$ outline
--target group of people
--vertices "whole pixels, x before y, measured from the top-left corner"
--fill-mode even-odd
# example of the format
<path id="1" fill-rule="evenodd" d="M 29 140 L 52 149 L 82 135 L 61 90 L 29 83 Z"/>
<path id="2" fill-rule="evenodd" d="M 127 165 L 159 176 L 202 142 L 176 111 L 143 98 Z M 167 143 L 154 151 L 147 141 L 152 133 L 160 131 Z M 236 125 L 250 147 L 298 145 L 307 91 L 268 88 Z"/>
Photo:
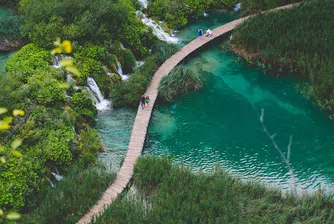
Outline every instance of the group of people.
<path id="1" fill-rule="evenodd" d="M 204 35 L 207 37 L 213 36 L 212 35 L 212 31 L 210 29 L 206 29 L 206 31 Z M 198 35 L 201 36 L 203 35 L 203 31 L 200 27 L 198 30 Z"/>
<path id="2" fill-rule="evenodd" d="M 150 99 L 149 96 L 144 97 L 146 96 L 143 94 L 140 99 L 140 104 L 143 110 L 146 106 L 149 106 Z"/>

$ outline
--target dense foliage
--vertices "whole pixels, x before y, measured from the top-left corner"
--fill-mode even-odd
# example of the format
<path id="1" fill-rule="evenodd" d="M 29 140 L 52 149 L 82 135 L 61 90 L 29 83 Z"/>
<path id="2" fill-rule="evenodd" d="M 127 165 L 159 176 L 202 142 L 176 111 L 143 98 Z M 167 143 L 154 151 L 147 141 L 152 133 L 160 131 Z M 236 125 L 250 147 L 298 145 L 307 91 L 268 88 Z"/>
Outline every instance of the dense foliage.
<path id="1" fill-rule="evenodd" d="M 229 8 L 234 6 L 237 2 L 237 0 L 148 0 L 148 15 L 153 17 L 160 21 L 165 21 L 170 28 L 179 28 L 184 26 L 188 23 L 189 19 L 193 16 L 202 16 L 205 10 L 214 9 L 219 9 L 224 7 L 224 6 Z"/>
<path id="2" fill-rule="evenodd" d="M 145 58 L 145 64 L 137 69 L 126 81 L 114 87 L 111 93 L 111 97 L 114 107 L 118 107 L 127 106 L 134 107 L 138 106 L 138 104 L 140 97 L 145 91 L 147 87 L 157 68 L 166 60 L 173 54 L 178 50 L 178 46 L 164 43 L 158 43 L 153 47 L 152 52 L 152 56 Z"/>
<path id="3" fill-rule="evenodd" d="M 203 86 L 202 81 L 198 73 L 194 73 L 191 69 L 184 67 L 181 65 L 173 69 L 167 76 L 163 77 L 158 87 L 159 93 L 163 98 L 169 101 L 171 101 L 177 97 L 178 96 L 191 90 L 197 91 Z"/>
<path id="4" fill-rule="evenodd" d="M 77 0 L 51 1 L 47 0 L 26 0 L 21 2 L 21 11 L 25 18 L 24 31 L 32 42 L 40 46 L 48 48 L 52 47 L 55 37 L 77 41 L 82 44 L 87 41 L 100 44 L 109 43 L 117 40 L 122 42 L 124 46 L 130 48 L 138 58 L 148 55 L 149 51 L 146 49 L 152 45 L 150 36 L 152 35 L 141 21 L 136 18 L 135 9 L 129 0 L 115 0 L 111 1 L 99 0 L 85 0 L 87 1 Z"/>
<path id="5" fill-rule="evenodd" d="M 84 169 L 80 166 L 77 165 L 70 170 L 62 181 L 57 182 L 55 187 L 48 190 L 45 194 L 45 199 L 42 201 L 32 200 L 37 204 L 30 203 L 33 210 L 30 214 L 23 218 L 23 223 L 56 224 L 62 223 L 64 224 L 77 222 L 91 206 L 93 206 L 113 180 L 114 176 L 107 173 L 104 169 L 94 168 Z"/>
<path id="6" fill-rule="evenodd" d="M 100 138 L 95 130 L 88 126 L 95 123 L 96 110 L 90 97 L 82 87 L 78 86 L 76 90 L 72 88 L 68 89 L 64 83 L 66 77 L 62 70 L 51 68 L 51 57 L 49 52 L 32 44 L 28 44 L 9 60 L 6 67 L 8 75 L 0 77 L 0 87 L 1 91 L 0 98 L 1 106 L 5 106 L 10 110 L 17 108 L 23 109 L 26 113 L 23 118 L 15 118 L 10 129 L 6 132 L 0 132 L 0 142 L 5 143 L 4 156 L 11 154 L 10 143 L 18 137 L 24 139 L 19 150 L 23 157 L 8 157 L 6 163 L 0 163 L 0 207 L 8 211 L 12 208 L 27 209 L 27 198 L 28 202 L 49 184 L 46 177 L 53 179 L 51 173 L 56 170 L 65 171 L 75 161 L 83 166 L 95 164 L 96 153 L 101 149 Z M 0 118 L 5 118 L 8 114 L 3 114 Z"/>
<path id="7" fill-rule="evenodd" d="M 332 113 L 334 112 L 334 42 L 330 40 L 334 40 L 334 15 L 333 11 L 334 5 L 334 1 L 330 0 L 318 1 L 320 0 L 308 0 L 303 2 L 300 6 L 287 10 L 282 10 L 274 13 L 262 14 L 248 20 L 236 29 L 233 34 L 232 46 L 234 51 L 244 56 L 254 62 L 269 70 L 277 71 L 281 74 L 287 74 L 291 73 L 297 75 L 303 79 L 308 81 L 309 86 L 304 92 L 315 100 L 316 103 L 326 110 Z"/>
<path id="8" fill-rule="evenodd" d="M 7 41 L 7 44 L 11 43 L 10 44 L 15 46 L 16 42 L 21 40 L 22 38 L 21 31 L 23 23 L 23 19 L 22 16 L 19 16 L 14 14 L 10 11 L 4 15 L 0 16 L 0 45 Z"/>
<path id="9" fill-rule="evenodd" d="M 134 183 L 138 191 L 136 196 L 125 196 L 116 200 L 95 223 L 175 223 L 176 219 L 180 223 L 300 223 L 332 223 L 334 219 L 334 196 L 326 196 L 320 192 L 312 196 L 303 196 L 297 199 L 289 195 L 283 196 L 279 190 L 269 189 L 257 183 L 244 183 L 218 168 L 212 173 L 194 173 L 186 168 L 172 165 L 169 159 L 153 157 L 141 157 L 137 162 L 134 173 Z"/>
<path id="10" fill-rule="evenodd" d="M 148 15 L 159 21 L 163 21 L 167 23 L 168 27 L 173 29 L 182 27 L 188 24 L 192 17 L 202 16 L 205 11 L 224 9 L 230 9 L 234 7 L 237 3 L 241 3 L 241 10 L 243 14 L 251 14 L 259 12 L 265 10 L 292 3 L 300 1 L 301 0 L 148 0 L 148 7 L 147 11 Z"/>

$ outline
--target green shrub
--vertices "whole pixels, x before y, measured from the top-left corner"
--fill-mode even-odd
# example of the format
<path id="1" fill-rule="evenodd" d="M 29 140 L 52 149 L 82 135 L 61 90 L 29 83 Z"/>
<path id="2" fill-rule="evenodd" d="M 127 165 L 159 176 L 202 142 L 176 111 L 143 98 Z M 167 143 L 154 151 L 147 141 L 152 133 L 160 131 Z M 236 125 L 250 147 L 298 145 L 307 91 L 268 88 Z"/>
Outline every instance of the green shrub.
<path id="1" fill-rule="evenodd" d="M 96 130 L 91 128 L 86 129 L 88 130 L 81 130 L 78 134 L 77 138 L 75 141 L 75 147 L 73 152 L 75 157 L 82 165 L 83 166 L 87 167 L 87 166 L 95 164 L 96 156 L 97 152 L 101 150 L 102 148 L 101 142 L 101 138 Z"/>
<path id="2" fill-rule="evenodd" d="M 156 44 L 152 50 L 153 54 L 154 54 L 155 62 L 159 65 L 161 65 L 163 63 L 180 49 L 179 48 L 177 45 L 164 43 L 165 42 L 158 42 L 160 43 Z"/>
<path id="3" fill-rule="evenodd" d="M 61 129 L 53 130 L 49 131 L 48 135 L 44 141 L 43 142 L 44 147 L 43 149 L 45 152 L 47 160 L 51 161 L 52 162 L 56 165 L 67 165 L 71 164 L 72 160 L 72 154 L 70 150 L 70 147 L 74 139 L 74 133 L 72 128 L 68 127 L 64 127 Z"/>
<path id="4" fill-rule="evenodd" d="M 65 173 L 63 180 L 55 183 L 56 187 L 49 189 L 44 199 L 39 204 L 39 206 L 26 216 L 23 221 L 25 223 L 39 223 L 43 224 L 74 223 L 78 221 L 96 202 L 102 195 L 104 191 L 111 183 L 116 175 L 108 173 L 103 169 L 94 168 L 84 169 L 80 166 L 76 165 L 67 173 Z"/>
<path id="5" fill-rule="evenodd" d="M 36 99 L 39 104 L 48 105 L 54 105 L 57 103 L 65 101 L 66 97 L 65 96 L 65 92 L 60 82 L 54 78 L 48 73 L 44 73 L 36 75 L 29 77 L 27 83 L 30 88 L 30 93 L 31 97 Z"/>
<path id="6" fill-rule="evenodd" d="M 76 125 L 77 127 L 81 127 L 86 123 L 90 124 L 91 125 L 95 124 L 95 118 L 97 114 L 97 111 L 95 107 L 89 94 L 89 93 L 85 92 L 78 92 L 73 95 L 72 100 L 72 107 L 76 114 Z"/>
<path id="7" fill-rule="evenodd" d="M 25 46 L 12 57 L 10 58 L 5 67 L 9 74 L 15 73 L 19 73 L 23 75 L 23 79 L 41 72 L 49 71 L 50 64 L 51 60 L 51 54 L 47 51 L 41 48 L 40 48 L 33 44 L 29 44 Z"/>
<path id="8" fill-rule="evenodd" d="M 5 16 L 0 16 L 0 44 L 1 44 L 6 40 L 10 41 L 8 42 L 18 41 L 22 39 L 21 30 L 23 23 L 23 19 L 21 16 L 17 16 L 11 13 L 7 13 L 10 14 Z"/>
<path id="9" fill-rule="evenodd" d="M 126 49 L 121 51 L 121 59 L 120 61 L 122 65 L 123 71 L 126 74 L 132 73 L 133 72 L 135 67 L 136 67 L 136 60 L 133 54 L 130 50 Z"/>
<path id="10" fill-rule="evenodd" d="M 165 99 L 169 101 L 171 101 L 181 94 L 185 93 L 190 90 L 194 90 L 196 91 L 200 89 L 203 85 L 201 80 L 199 76 L 199 74 L 195 73 L 191 70 L 182 66 L 178 66 L 172 70 L 168 75 L 162 78 L 158 88 L 160 95 Z"/>

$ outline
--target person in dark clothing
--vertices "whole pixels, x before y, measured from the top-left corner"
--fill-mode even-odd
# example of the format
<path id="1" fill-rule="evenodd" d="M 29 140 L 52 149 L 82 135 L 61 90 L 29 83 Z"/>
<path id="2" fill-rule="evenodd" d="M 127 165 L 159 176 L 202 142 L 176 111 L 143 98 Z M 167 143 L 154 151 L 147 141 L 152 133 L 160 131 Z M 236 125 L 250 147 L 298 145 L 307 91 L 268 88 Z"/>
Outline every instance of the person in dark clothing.
<path id="1" fill-rule="evenodd" d="M 145 107 L 145 103 L 146 99 L 144 95 L 142 95 L 140 99 L 140 104 L 143 110 Z"/>
<path id="2" fill-rule="evenodd" d="M 203 31 L 200 27 L 198 30 L 198 35 L 201 36 L 203 35 Z"/>

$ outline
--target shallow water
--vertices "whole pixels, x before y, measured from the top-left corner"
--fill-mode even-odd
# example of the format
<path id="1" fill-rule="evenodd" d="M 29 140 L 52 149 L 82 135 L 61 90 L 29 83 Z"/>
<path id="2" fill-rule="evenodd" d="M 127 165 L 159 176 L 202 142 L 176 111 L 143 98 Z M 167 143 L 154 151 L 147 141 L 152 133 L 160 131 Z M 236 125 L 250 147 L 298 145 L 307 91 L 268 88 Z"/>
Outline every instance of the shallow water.
<path id="1" fill-rule="evenodd" d="M 199 72 L 204 79 L 204 87 L 200 92 L 190 93 L 177 100 L 174 104 L 156 105 L 151 122 L 145 150 L 145 154 L 162 155 L 170 155 L 174 161 L 190 166 L 195 170 L 211 170 L 217 163 L 243 179 L 258 180 L 286 189 L 290 186 L 290 178 L 287 169 L 278 153 L 269 139 L 264 133 L 259 121 L 259 112 L 264 108 L 264 123 L 272 134 L 277 133 L 276 140 L 282 150 L 286 153 L 290 135 L 293 135 L 291 162 L 297 176 L 299 190 L 315 190 L 320 186 L 328 190 L 333 190 L 334 176 L 334 156 L 332 152 L 334 144 L 334 123 L 328 120 L 326 114 L 321 112 L 301 95 L 295 87 L 295 81 L 291 79 L 282 77 L 265 75 L 262 70 L 249 67 L 235 56 L 229 53 L 223 53 L 218 46 L 213 46 L 194 56 L 186 65 Z"/>
<path id="2" fill-rule="evenodd" d="M 119 170 L 121 161 L 124 157 L 126 153 L 128 144 L 130 139 L 131 132 L 133 124 L 136 114 L 136 110 L 126 109 L 120 109 L 116 110 L 106 111 L 98 115 L 98 118 L 96 128 L 100 134 L 102 138 L 104 147 L 104 152 L 100 153 L 99 157 L 106 166 L 112 171 L 116 172 Z"/>

